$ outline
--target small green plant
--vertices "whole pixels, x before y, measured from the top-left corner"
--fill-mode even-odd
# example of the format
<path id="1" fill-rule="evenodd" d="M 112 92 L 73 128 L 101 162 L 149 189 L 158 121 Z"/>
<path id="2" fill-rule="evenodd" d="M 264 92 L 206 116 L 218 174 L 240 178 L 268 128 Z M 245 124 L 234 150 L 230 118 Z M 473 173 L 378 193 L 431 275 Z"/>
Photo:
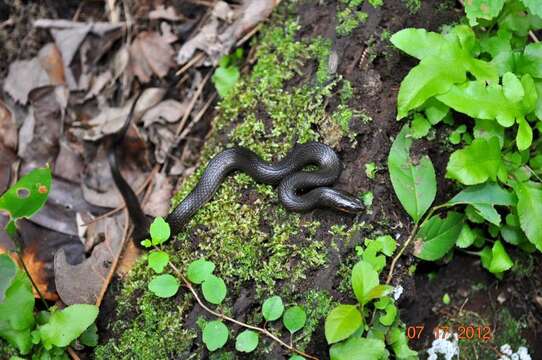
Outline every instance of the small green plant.
<path id="1" fill-rule="evenodd" d="M 150 230 L 151 239 L 142 240 L 142 245 L 147 248 L 153 248 L 147 258 L 148 267 L 158 274 L 153 277 L 148 285 L 149 290 L 157 296 L 163 298 L 168 298 L 176 295 L 180 286 L 179 278 L 192 293 L 202 308 L 219 319 L 204 323 L 202 333 L 203 342 L 209 351 L 213 352 L 225 346 L 230 336 L 230 331 L 224 322 L 230 322 L 245 328 L 236 336 L 235 347 L 237 351 L 247 353 L 253 352 L 258 347 L 260 334 L 269 337 L 293 353 L 300 354 L 309 359 L 315 358 L 293 347 L 291 340 L 289 345 L 265 328 L 246 324 L 209 308 L 200 298 L 194 286 L 199 285 L 204 298 L 207 303 L 215 305 L 220 305 L 225 301 L 228 290 L 224 280 L 214 274 L 216 267 L 214 263 L 202 258 L 193 261 L 188 265 L 184 276 L 169 260 L 169 255 L 159 248 L 170 238 L 170 228 L 163 218 L 157 217 L 151 225 Z M 283 325 L 292 335 L 304 327 L 306 320 L 306 314 L 302 307 L 296 305 L 285 309 L 282 299 L 278 296 L 273 296 L 265 301 L 262 306 L 262 314 L 266 324 L 278 320 L 282 317 Z M 168 265 L 171 270 L 176 276 L 168 273 L 163 273 Z M 291 358 L 295 359 L 295 355 Z"/>
<path id="2" fill-rule="evenodd" d="M 393 143 L 388 159 L 389 171 L 394 189 L 401 203 L 416 224 L 406 246 L 415 238 L 414 255 L 424 260 L 433 261 L 445 258 L 454 249 L 480 257 L 482 266 L 499 278 L 515 265 L 505 248 L 516 246 L 528 252 L 542 251 L 542 223 L 537 220 L 542 214 L 542 158 L 539 154 L 542 111 L 541 43 L 529 43 L 530 31 L 542 28 L 542 5 L 537 2 L 513 0 L 509 1 L 466 1 L 466 12 L 469 24 L 445 28 L 442 33 L 429 32 L 424 29 L 403 29 L 391 37 L 392 45 L 421 60 L 402 81 L 398 97 L 398 120 L 413 114 L 414 119 L 410 125 L 405 125 Z M 470 116 L 474 122 L 457 126 L 448 137 L 451 144 L 464 146 L 451 154 L 446 169 L 446 177 L 458 183 L 462 190 L 446 203 L 431 207 L 436 195 L 436 181 L 431 160 L 425 155 L 415 162 L 409 154 L 412 141 L 427 132 L 426 128 L 442 122 L 454 125 L 452 110 Z M 448 212 L 442 217 L 434 213 L 444 210 Z"/>
<path id="3" fill-rule="evenodd" d="M 337 10 L 337 24 L 336 31 L 339 36 L 347 36 L 356 28 L 362 23 L 366 21 L 368 14 L 358 9 L 364 2 L 363 0 L 341 0 L 339 3 L 340 9 Z M 371 0 L 370 3 L 374 6 L 380 6 L 382 2 L 378 0 Z"/>
<path id="4" fill-rule="evenodd" d="M 390 285 L 380 284 L 379 276 L 386 265 L 386 257 L 390 257 L 396 249 L 396 241 L 388 235 L 380 236 L 375 239 L 365 239 L 365 247 L 357 246 L 355 251 L 361 260 L 354 265 L 351 275 L 351 286 L 357 302 L 353 304 L 340 304 L 331 310 L 325 321 L 325 337 L 330 346 L 330 359 L 335 360 L 343 360 L 360 358 L 375 359 L 388 359 L 390 355 L 389 347 L 397 359 L 410 359 L 417 358 L 417 353 L 409 349 L 404 327 L 397 315 L 398 311 L 393 298 L 389 296 L 393 289 Z"/>
<path id="5" fill-rule="evenodd" d="M 239 65 L 243 56 L 243 49 L 239 47 L 236 51 L 229 55 L 226 55 L 219 60 L 218 67 L 212 77 L 212 80 L 216 88 L 218 93 L 222 98 L 227 96 L 233 89 L 240 77 Z"/>
<path id="6" fill-rule="evenodd" d="M 39 291 L 33 282 L 20 255 L 21 245 L 18 236 L 16 223 L 18 219 L 32 216 L 42 208 L 47 199 L 50 189 L 52 179 L 50 169 L 46 167 L 33 170 L 21 179 L 5 193 L 0 198 L 0 210 L 6 211 L 10 218 L 5 230 L 15 242 L 17 249 L 12 255 L 19 260 L 24 270 L 21 270 L 9 254 L 0 254 L 0 336 L 18 350 L 21 355 L 32 354 L 32 359 L 68 359 L 66 348 L 75 342 L 88 346 L 97 346 L 96 326 L 94 322 L 98 314 L 98 309 L 95 305 L 77 304 L 61 309 L 54 307 L 49 308 Z M 35 299 L 32 291 L 33 285 L 35 290 L 41 297 L 46 310 L 35 311 Z"/>

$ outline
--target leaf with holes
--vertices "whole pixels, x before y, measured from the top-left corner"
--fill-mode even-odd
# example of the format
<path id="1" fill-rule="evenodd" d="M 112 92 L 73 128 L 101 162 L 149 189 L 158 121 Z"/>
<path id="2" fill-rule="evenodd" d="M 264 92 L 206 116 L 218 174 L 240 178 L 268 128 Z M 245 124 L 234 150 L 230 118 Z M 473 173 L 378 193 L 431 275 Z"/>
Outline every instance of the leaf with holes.
<path id="1" fill-rule="evenodd" d="M 426 156 L 422 157 L 416 165 L 410 156 L 410 148 L 412 144 L 410 137 L 410 128 L 406 124 L 402 129 L 393 143 L 388 158 L 388 166 L 391 180 L 394 190 L 402 205 L 415 222 L 418 222 L 432 204 L 436 194 L 436 182 L 435 171 L 430 159 Z"/>

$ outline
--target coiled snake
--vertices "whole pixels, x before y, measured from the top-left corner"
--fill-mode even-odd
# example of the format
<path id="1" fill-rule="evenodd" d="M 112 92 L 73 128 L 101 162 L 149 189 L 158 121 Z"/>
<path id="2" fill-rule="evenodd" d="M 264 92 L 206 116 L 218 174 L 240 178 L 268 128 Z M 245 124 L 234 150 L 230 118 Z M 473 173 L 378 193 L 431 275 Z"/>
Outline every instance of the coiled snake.
<path id="1" fill-rule="evenodd" d="M 342 191 L 330 188 L 337 180 L 342 170 L 342 165 L 337 155 L 330 146 L 317 142 L 309 142 L 296 145 L 284 158 L 276 163 L 270 163 L 262 160 L 257 154 L 246 148 L 237 147 L 224 150 L 211 159 L 195 188 L 165 219 L 170 226 L 172 235 L 178 234 L 198 210 L 211 199 L 224 179 L 230 174 L 236 171 L 242 171 L 261 183 L 278 186 L 278 195 L 281 202 L 289 211 L 304 212 L 317 208 L 326 207 L 349 213 L 357 213 L 364 208 L 360 200 Z M 117 149 L 127 130 L 135 108 L 136 99 L 133 103 L 127 119 L 122 129 L 111 137 L 108 152 L 108 159 L 115 184 L 118 188 L 125 202 L 134 226 L 133 240 L 139 247 L 140 241 L 149 237 L 148 233 L 150 221 L 143 212 L 137 197 L 120 173 L 118 165 Z M 317 165 L 318 171 L 303 171 L 308 165 Z"/>

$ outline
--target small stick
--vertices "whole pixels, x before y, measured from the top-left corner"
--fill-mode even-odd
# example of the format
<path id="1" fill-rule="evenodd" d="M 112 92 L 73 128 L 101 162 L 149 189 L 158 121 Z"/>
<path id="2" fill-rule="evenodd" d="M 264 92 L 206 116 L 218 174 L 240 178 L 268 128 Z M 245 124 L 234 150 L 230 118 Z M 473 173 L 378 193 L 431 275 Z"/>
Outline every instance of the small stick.
<path id="1" fill-rule="evenodd" d="M 80 360 L 80 358 L 74 350 L 70 347 L 68 347 L 67 350 L 69 354 L 72 359 L 73 360 Z"/>
<path id="2" fill-rule="evenodd" d="M 180 122 L 176 132 L 176 133 L 177 138 L 183 129 L 194 107 L 196 102 L 201 94 L 205 86 L 210 78 L 213 71 L 210 71 L 201 82 L 198 87 L 190 102 L 188 107 L 185 112 Z"/>
<path id="3" fill-rule="evenodd" d="M 194 56 L 193 56 L 191 60 L 187 63 L 179 70 L 177 71 L 176 75 L 178 76 L 185 72 L 186 71 L 196 63 L 201 60 L 205 57 L 205 53 L 201 52 Z"/>

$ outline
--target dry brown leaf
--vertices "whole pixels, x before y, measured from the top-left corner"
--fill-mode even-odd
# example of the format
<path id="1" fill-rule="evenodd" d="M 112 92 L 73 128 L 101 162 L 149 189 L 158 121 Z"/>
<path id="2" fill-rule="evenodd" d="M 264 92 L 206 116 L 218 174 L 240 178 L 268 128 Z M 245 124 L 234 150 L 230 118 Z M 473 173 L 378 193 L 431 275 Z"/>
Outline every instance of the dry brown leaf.
<path id="1" fill-rule="evenodd" d="M 105 86 L 112 81 L 113 77 L 110 71 L 108 70 L 93 78 L 93 80 L 91 83 L 91 87 L 83 100 L 87 100 L 96 96 L 101 93 Z"/>
<path id="2" fill-rule="evenodd" d="M 16 160 L 16 155 L 11 149 L 6 147 L 0 142 L 0 170 L 1 168 L 0 175 L 0 194 L 2 194 L 6 191 L 10 184 L 12 176 L 11 175 L 12 170 L 11 169 L 12 165 Z"/>
<path id="3" fill-rule="evenodd" d="M 9 68 L 9 72 L 4 84 L 4 90 L 15 100 L 24 105 L 27 103 L 30 91 L 38 87 L 49 85 L 50 83 L 49 77 L 47 73 L 42 67 L 38 58 L 33 58 L 29 60 L 16 61 L 10 64 Z"/>
<path id="4" fill-rule="evenodd" d="M 173 57 L 174 53 L 172 48 L 159 33 L 143 31 L 137 35 L 130 48 L 131 62 L 134 73 L 143 83 L 149 82 L 153 74 L 157 75 L 160 78 L 164 77 L 174 65 Z"/>
<path id="5" fill-rule="evenodd" d="M 14 114 L 8 106 L 0 100 L 0 144 L 12 150 L 16 151 L 17 147 L 17 127 Z"/>
<path id="6" fill-rule="evenodd" d="M 153 178 L 154 181 L 152 191 L 148 202 L 144 204 L 143 208 L 145 213 L 153 217 L 159 217 L 157 216 L 165 217 L 169 212 L 170 205 L 170 201 L 174 189 L 171 180 L 166 176 L 162 173 L 158 172 Z"/>
<path id="7" fill-rule="evenodd" d="M 61 54 L 59 50 L 55 44 L 50 43 L 41 48 L 37 56 L 41 66 L 45 71 L 48 75 L 49 79 L 49 83 L 52 85 L 61 85 L 65 84 L 65 79 L 64 68 Z"/>
<path id="8" fill-rule="evenodd" d="M 163 5 L 159 5 L 156 9 L 149 12 L 148 17 L 149 19 L 154 20 L 160 19 L 172 21 L 179 21 L 185 19 L 185 17 L 181 15 L 178 14 L 173 6 L 168 6 L 167 8 Z"/>
<path id="9" fill-rule="evenodd" d="M 172 123 L 176 122 L 183 116 L 187 109 L 187 105 L 172 99 L 168 99 L 163 101 L 146 111 L 142 118 L 143 123 L 145 128 L 154 123 Z"/>
<path id="10" fill-rule="evenodd" d="M 75 304 L 95 304 L 107 279 L 112 266 L 122 250 L 123 230 L 122 224 L 120 220 L 120 216 L 103 219 L 97 223 L 94 234 L 89 235 L 97 238 L 101 238 L 104 240 L 95 246 L 90 257 L 77 265 L 71 265 L 63 248 L 57 251 L 54 257 L 54 267 L 55 283 L 58 294 L 64 303 L 68 305 Z"/>
<path id="11" fill-rule="evenodd" d="M 171 25 L 165 22 L 162 22 L 160 26 L 161 34 L 161 35 L 163 39 L 166 43 L 171 44 L 177 41 L 178 39 L 177 35 L 173 32 L 172 27 Z"/>
<path id="12" fill-rule="evenodd" d="M 155 146 L 155 158 L 158 163 L 163 164 L 166 158 L 168 153 L 177 139 L 173 131 L 167 127 L 159 124 L 155 124 L 149 128 L 149 138 Z"/>
<path id="13" fill-rule="evenodd" d="M 75 183 L 80 183 L 83 171 L 85 166 L 82 154 L 83 152 L 82 145 L 70 144 L 67 140 L 63 139 L 59 143 L 59 152 L 54 165 L 53 174 Z"/>

